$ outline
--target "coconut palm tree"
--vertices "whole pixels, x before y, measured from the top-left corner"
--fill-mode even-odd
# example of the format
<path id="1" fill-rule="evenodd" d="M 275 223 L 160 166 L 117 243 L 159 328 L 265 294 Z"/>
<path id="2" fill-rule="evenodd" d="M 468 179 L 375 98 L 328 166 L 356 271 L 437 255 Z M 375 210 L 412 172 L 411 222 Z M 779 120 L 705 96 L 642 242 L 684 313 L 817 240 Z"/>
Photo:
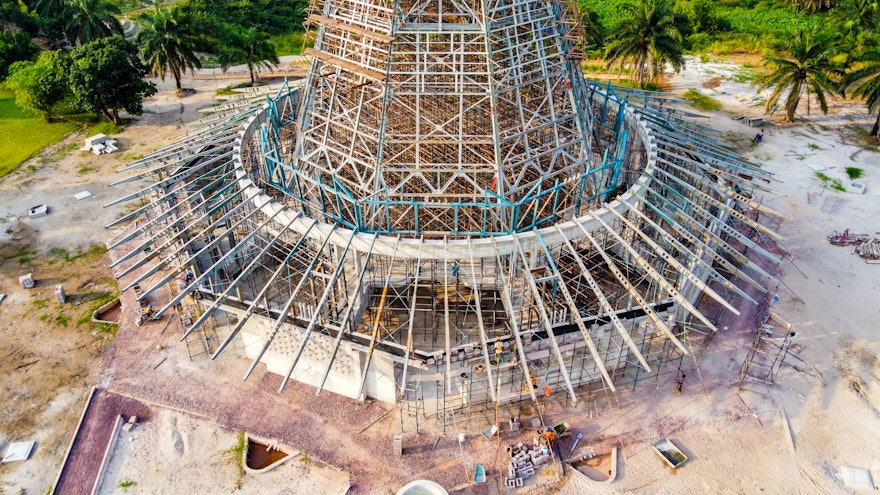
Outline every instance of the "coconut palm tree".
<path id="1" fill-rule="evenodd" d="M 827 9 L 833 7 L 838 3 L 837 0 L 790 0 L 790 3 L 794 5 L 798 9 L 811 12 L 816 12 L 823 9 Z"/>
<path id="2" fill-rule="evenodd" d="M 676 15 L 670 7 L 667 0 L 639 0 L 638 4 L 625 4 L 621 7 L 624 12 L 624 19 L 610 38 L 606 51 L 605 58 L 610 67 L 619 67 L 630 66 L 637 85 L 641 88 L 661 74 L 666 63 L 670 63 L 677 73 L 684 67 L 683 48 L 683 36 L 691 31 L 685 17 Z"/>
<path id="3" fill-rule="evenodd" d="M 814 95 L 823 113 L 827 113 L 827 94 L 836 92 L 839 79 L 844 75 L 843 65 L 834 61 L 836 34 L 828 33 L 808 33 L 800 30 L 786 42 L 782 55 L 767 57 L 762 62 L 773 71 L 756 79 L 754 83 L 760 90 L 774 88 L 766 104 L 767 113 L 774 108 L 781 97 L 787 92 L 784 105 L 787 120 L 792 121 L 802 99 L 806 96 L 808 117 L 810 113 L 810 94 Z"/>
<path id="4" fill-rule="evenodd" d="M 253 28 L 240 29 L 232 33 L 219 57 L 219 61 L 224 71 L 233 65 L 244 64 L 248 67 L 252 86 L 255 82 L 255 73 L 264 68 L 269 69 L 276 67 L 280 62 L 273 46 L 268 39 L 268 35 Z"/>
<path id="5" fill-rule="evenodd" d="M 137 44 L 141 50 L 142 57 L 150 68 L 150 76 L 158 76 L 164 81 L 167 72 L 175 79 L 176 88 L 179 94 L 181 90 L 180 78 L 187 69 L 192 70 L 201 67 L 201 63 L 195 52 L 197 41 L 196 35 L 192 31 L 192 24 L 187 22 L 180 22 L 178 12 L 172 7 L 163 7 L 157 2 L 153 11 L 140 14 L 137 18 L 140 29 L 137 36 Z"/>
<path id="6" fill-rule="evenodd" d="M 870 113 L 877 113 L 878 115 L 871 131 L 871 135 L 880 137 L 880 49 L 874 47 L 870 49 L 866 49 L 852 59 L 856 68 L 844 77 L 844 88 L 850 95 L 864 98 Z"/>
<path id="7" fill-rule="evenodd" d="M 63 3 L 62 18 L 64 22 L 64 30 L 68 40 L 73 44 L 84 44 L 100 38 L 123 34 L 123 29 L 115 15 L 119 15 L 121 11 L 118 5 L 108 0 L 65 0 Z"/>

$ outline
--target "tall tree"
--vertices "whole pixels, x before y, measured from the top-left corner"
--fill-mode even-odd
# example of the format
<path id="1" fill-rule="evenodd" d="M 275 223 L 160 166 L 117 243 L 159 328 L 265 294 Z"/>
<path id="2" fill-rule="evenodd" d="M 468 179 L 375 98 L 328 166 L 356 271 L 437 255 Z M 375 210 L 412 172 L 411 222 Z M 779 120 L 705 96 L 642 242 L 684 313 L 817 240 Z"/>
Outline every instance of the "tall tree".
<path id="1" fill-rule="evenodd" d="M 875 46 L 858 54 L 853 60 L 855 69 L 846 75 L 844 79 L 845 90 L 851 95 L 864 98 L 870 113 L 877 113 L 878 115 L 871 131 L 871 135 L 880 137 L 880 50 Z"/>
<path id="2" fill-rule="evenodd" d="M 13 28 L 8 31 L 0 29 L 0 82 L 5 78 L 10 67 L 15 62 L 33 59 L 40 52 L 39 48 L 34 44 L 30 35 L 25 31 Z"/>
<path id="3" fill-rule="evenodd" d="M 56 51 L 43 51 L 35 62 L 25 61 L 17 62 L 11 66 L 9 76 L 6 81 L 6 85 L 16 94 L 16 101 L 19 106 L 41 113 L 44 119 L 51 120 L 53 115 L 53 111 L 57 104 L 65 100 L 71 93 L 68 82 L 70 59 L 64 55 L 60 49 Z"/>
<path id="4" fill-rule="evenodd" d="M 644 87 L 647 82 L 652 81 L 663 72 L 664 64 L 669 63 L 677 73 L 686 65 L 683 57 L 684 43 L 683 36 L 689 33 L 690 29 L 684 16 L 676 15 L 670 8 L 667 0 L 640 0 L 637 4 L 631 3 L 622 5 L 625 19 L 618 25 L 610 39 L 606 49 L 605 58 L 610 67 L 630 67 L 636 83 L 640 87 Z"/>
<path id="5" fill-rule="evenodd" d="M 115 16 L 121 13 L 119 6 L 109 0 L 64 0 L 63 16 L 65 23 L 65 33 L 69 42 L 73 44 L 82 44 L 106 37 L 123 34 L 122 26 Z"/>
<path id="6" fill-rule="evenodd" d="M 148 68 L 141 60 L 136 47 L 119 36 L 99 39 L 76 48 L 71 53 L 70 85 L 77 102 L 82 108 L 105 116 L 115 124 L 120 125 L 119 109 L 123 109 L 130 114 L 141 115 L 143 98 L 156 94 L 156 86 L 142 79 L 148 74 Z"/>
<path id="7" fill-rule="evenodd" d="M 219 60 L 224 71 L 233 65 L 243 64 L 248 67 L 252 86 L 255 82 L 255 74 L 261 69 L 270 69 L 277 66 L 280 62 L 273 46 L 269 41 L 267 35 L 253 27 L 252 28 L 235 30 L 220 53 Z"/>
<path id="8" fill-rule="evenodd" d="M 784 105 L 787 120 L 792 121 L 802 99 L 806 96 L 808 117 L 810 113 L 810 94 L 814 95 L 823 113 L 827 113 L 827 94 L 835 93 L 839 79 L 844 73 L 843 66 L 833 60 L 836 53 L 835 43 L 837 35 L 830 33 L 809 33 L 799 30 L 794 36 L 788 39 L 781 55 L 764 58 L 763 63 L 773 71 L 756 79 L 754 83 L 761 89 L 774 88 L 767 101 L 766 108 L 768 112 L 775 107 L 781 96 L 787 92 Z"/>
<path id="9" fill-rule="evenodd" d="M 137 43 L 140 47 L 144 59 L 150 67 L 150 76 L 160 76 L 164 82 L 166 73 L 170 73 L 175 80 L 177 91 L 181 90 L 180 78 L 187 69 L 193 70 L 201 67 L 200 59 L 194 53 L 198 42 L 197 36 L 193 31 L 193 23 L 180 21 L 181 12 L 171 7 L 162 8 L 157 1 L 154 11 L 142 13 L 137 19 L 141 28 L 137 37 Z"/>

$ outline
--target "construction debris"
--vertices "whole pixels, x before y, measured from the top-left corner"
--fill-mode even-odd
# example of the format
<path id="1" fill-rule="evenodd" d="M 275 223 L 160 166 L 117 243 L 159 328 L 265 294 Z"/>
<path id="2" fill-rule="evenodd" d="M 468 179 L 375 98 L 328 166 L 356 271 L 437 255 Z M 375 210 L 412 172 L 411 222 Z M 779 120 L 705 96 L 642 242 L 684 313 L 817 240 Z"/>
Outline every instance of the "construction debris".
<path id="1" fill-rule="evenodd" d="M 830 235 L 827 238 L 832 245 L 843 246 L 857 244 L 868 240 L 868 234 L 857 234 L 851 233 L 849 227 L 841 233 L 835 231 Z"/>
<path id="2" fill-rule="evenodd" d="M 853 254 L 857 254 L 864 259 L 865 259 L 866 263 L 873 264 L 880 264 L 880 239 L 876 238 L 873 238 L 859 244 L 853 248 Z"/>
<path id="3" fill-rule="evenodd" d="M 868 264 L 880 264 L 880 238 L 874 237 L 870 237 L 868 233 L 854 234 L 847 228 L 841 233 L 835 231 L 830 235 L 827 238 L 831 244 L 839 246 L 852 246 L 851 254 L 858 255 L 864 259 Z"/>

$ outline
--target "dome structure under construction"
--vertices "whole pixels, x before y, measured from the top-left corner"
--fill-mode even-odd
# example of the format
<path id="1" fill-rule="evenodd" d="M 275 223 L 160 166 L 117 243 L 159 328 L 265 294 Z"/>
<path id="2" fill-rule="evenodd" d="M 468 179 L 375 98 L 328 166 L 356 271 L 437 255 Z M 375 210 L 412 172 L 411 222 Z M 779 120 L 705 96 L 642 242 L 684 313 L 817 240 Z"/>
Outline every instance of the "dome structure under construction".
<path id="1" fill-rule="evenodd" d="M 146 204 L 113 224 L 137 221 L 113 247 L 121 250 L 114 264 L 125 288 L 136 288 L 142 300 L 166 290 L 170 295 L 156 306 L 155 317 L 177 308 L 186 340 L 198 339 L 213 357 L 234 345 L 252 360 L 245 378 L 261 363 L 282 377 L 279 392 L 292 379 L 354 398 L 374 397 L 422 415 L 435 414 L 446 427 L 462 407 L 517 402 L 552 393 L 577 402 L 585 390 L 608 389 L 678 371 L 691 334 L 712 334 L 720 309 L 736 313 L 739 302 L 755 303 L 746 287 L 763 292 L 772 277 L 762 265 L 781 261 L 755 238 L 777 235 L 758 220 L 760 214 L 780 216 L 754 198 L 755 182 L 769 175 L 730 150 L 723 141 L 677 106 L 673 95 L 626 89 L 583 79 L 574 18 L 566 3 L 533 0 L 451 1 L 328 0 L 312 7 L 307 21 L 318 28 L 307 78 L 275 88 L 267 98 L 252 91 L 238 94 L 174 143 L 127 166 L 132 175 L 119 184 L 150 177 L 150 185 L 118 200 L 149 199 Z"/>

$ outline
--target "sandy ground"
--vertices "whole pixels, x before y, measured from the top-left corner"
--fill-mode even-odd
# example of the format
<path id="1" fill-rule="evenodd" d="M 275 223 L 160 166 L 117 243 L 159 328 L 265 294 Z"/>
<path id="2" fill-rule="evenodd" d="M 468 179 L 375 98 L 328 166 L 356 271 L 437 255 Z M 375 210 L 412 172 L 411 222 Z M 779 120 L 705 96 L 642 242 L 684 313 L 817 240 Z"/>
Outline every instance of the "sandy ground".
<path id="1" fill-rule="evenodd" d="M 753 334 L 754 318 L 734 319 L 690 368 L 683 395 L 674 394 L 674 383 L 647 384 L 606 401 L 609 407 L 583 402 L 575 409 L 545 411 L 550 421 L 566 419 L 584 438 L 574 455 L 621 447 L 617 481 L 599 485 L 575 473 L 559 493 L 849 493 L 838 475 L 841 464 L 863 467 L 880 477 L 880 343 L 876 336 L 880 266 L 866 264 L 847 249 L 831 246 L 824 238 L 834 230 L 880 231 L 880 156 L 861 145 L 855 127 L 870 124 L 862 104 L 833 104 L 833 115 L 790 126 L 767 125 L 764 144 L 750 145 L 755 129 L 730 118 L 731 114 L 763 115 L 760 98 L 748 84 L 731 82 L 740 69 L 730 63 L 692 64 L 669 84 L 676 93 L 695 87 L 721 101 L 726 109 L 701 122 L 717 128 L 745 154 L 776 174 L 771 193 L 758 194 L 765 204 L 793 218 L 779 225 L 787 257 L 773 310 L 794 325 L 797 334 L 793 351 L 822 375 L 820 379 L 803 362 L 791 359 L 768 394 L 738 389 L 739 371 Z M 193 413 L 218 408 L 204 417 L 163 410 L 121 442 L 107 490 L 123 492 L 120 481 L 135 481 L 128 493 L 173 493 L 176 487 L 193 487 L 195 492 L 224 492 L 234 487 L 235 471 L 219 462 L 218 452 L 230 448 L 237 428 L 254 425 L 268 433 L 304 439 L 293 447 L 347 468 L 358 493 L 388 493 L 398 486 L 385 484 L 375 460 L 389 455 L 391 421 L 382 421 L 367 431 L 363 445 L 378 441 L 374 449 L 344 451 L 319 432 L 303 437 L 291 432 L 299 417 L 280 426 L 250 409 L 230 418 L 234 399 L 213 404 L 196 395 L 200 391 L 219 398 L 226 389 L 288 405 L 292 416 L 359 406 L 296 386 L 272 399 L 277 379 L 260 372 L 244 385 L 238 378 L 246 364 L 232 352 L 224 363 L 200 363 L 187 360 L 187 348 L 158 323 L 138 334 L 122 335 L 101 355 L 90 347 L 78 355 L 73 349 L 82 344 L 65 340 L 42 352 L 96 365 L 65 373 L 51 389 L 40 391 L 38 365 L 10 372 L 7 390 L 29 382 L 32 388 L 6 404 L 5 415 L 39 418 L 14 430 L 0 432 L 3 442 L 37 438 L 40 443 L 28 462 L 0 466 L 2 493 L 45 493 L 54 480 L 89 387 L 95 383 L 175 401 L 190 400 Z M 97 157 L 71 150 L 84 136 L 74 136 L 51 148 L 0 182 L 0 216 L 9 221 L 37 203 L 50 205 L 49 217 L 22 220 L 33 239 L 22 241 L 43 256 L 54 246 L 79 251 L 117 234 L 102 228 L 126 210 L 99 206 L 138 187 L 107 188 L 122 176 L 112 171 L 182 131 L 181 124 L 201 116 L 194 109 L 211 103 L 216 88 L 241 75 L 205 72 L 199 79 L 187 78 L 183 84 L 198 91 L 182 98 L 170 93 L 171 80 L 162 84 L 160 94 L 145 102 L 146 115 L 119 134 L 122 153 Z M 22 268 L 13 257 L 0 265 L 0 292 L 11 296 L 0 304 L 0 342 L 6 350 L 20 327 L 41 331 L 32 302 L 37 296 L 17 288 L 16 279 Z M 455 442 L 445 439 L 435 452 L 413 446 L 405 457 L 421 457 L 433 468 L 413 475 L 443 480 L 448 489 L 462 482 Z M 844 166 L 864 168 L 865 195 L 824 190 L 811 165 L 846 184 Z M 665 467 L 649 445 L 669 436 L 691 459 L 675 473 Z M 140 383 L 137 373 L 97 375 L 105 360 L 116 360 L 116 370 L 127 365 L 159 373 L 151 384 Z M 241 489 L 283 494 L 278 485 L 248 477 Z M 376 404 L 359 411 L 355 432 L 384 412 Z M 184 453 L 167 451 L 172 430 L 180 433 Z M 162 390 L 162 379 L 183 379 L 181 390 Z M 88 188 L 95 196 L 78 202 L 71 195 Z M 278 470 L 282 476 L 301 468 L 295 462 Z M 435 438 L 410 438 L 408 445 L 434 442 Z M 337 493 L 327 485 L 304 493 Z M 783 413 L 789 422 L 793 444 L 785 433 Z M 160 352 L 148 352 L 157 341 L 167 346 Z M 561 443 L 566 452 L 573 436 Z M 162 485 L 173 473 L 174 483 Z M 51 273 L 49 264 L 37 267 Z"/>
<path id="2" fill-rule="evenodd" d="M 674 384 L 662 384 L 644 408 L 621 409 L 612 417 L 599 422 L 600 434 L 621 445 L 618 481 L 599 485 L 582 476 L 573 476 L 560 494 L 594 493 L 854 493 L 840 480 L 840 466 L 847 465 L 870 469 L 876 481 L 880 474 L 880 344 L 875 330 L 880 312 L 880 265 L 869 265 L 845 248 L 830 245 L 824 236 L 848 228 L 873 235 L 880 230 L 880 154 L 864 149 L 853 126 L 870 124 L 862 106 L 836 104 L 841 110 L 796 125 L 766 127 L 765 142 L 756 146 L 749 143 L 756 130 L 730 118 L 730 113 L 760 116 L 763 112 L 751 87 L 724 79 L 713 91 L 702 84 L 716 77 L 728 78 L 739 69 L 729 64 L 715 63 L 693 67 L 671 80 L 676 92 L 695 87 L 721 101 L 728 112 L 712 113 L 709 124 L 740 144 L 741 152 L 775 174 L 775 181 L 768 186 L 777 192 L 757 195 L 765 204 L 793 218 L 780 224 L 779 231 L 786 239 L 779 246 L 790 254 L 782 268 L 779 301 L 771 309 L 794 325 L 797 334 L 791 351 L 821 373 L 820 379 L 797 357 L 785 361 L 803 371 L 785 365 L 768 394 L 738 389 L 739 368 L 745 359 L 753 328 L 732 326 L 713 341 L 699 363 L 702 380 L 690 382 L 691 373 L 683 395 L 672 394 Z M 864 168 L 867 191 L 862 195 L 824 189 L 811 167 L 826 167 L 825 173 L 848 186 L 845 166 Z M 668 436 L 691 458 L 683 467 L 672 473 L 649 446 Z M 629 443 L 636 424 L 650 425 L 641 439 Z M 607 451 L 608 441 L 596 444 L 596 453 Z M 787 416 L 793 441 L 790 445 L 783 416 Z"/>
<path id="3" fill-rule="evenodd" d="M 239 493 L 243 495 L 269 494 L 288 495 L 315 493 L 344 495 L 349 486 L 347 473 L 321 464 L 291 449 L 292 457 L 286 462 L 270 471 L 259 474 L 240 475 L 232 459 L 237 459 L 234 449 L 237 444 L 236 434 L 223 429 L 214 424 L 177 412 L 159 408 L 155 410 L 149 422 L 135 427 L 130 431 L 121 431 L 98 494 L 105 495 L 120 493 L 153 495 L 180 493 L 183 486 L 190 493 Z"/>

